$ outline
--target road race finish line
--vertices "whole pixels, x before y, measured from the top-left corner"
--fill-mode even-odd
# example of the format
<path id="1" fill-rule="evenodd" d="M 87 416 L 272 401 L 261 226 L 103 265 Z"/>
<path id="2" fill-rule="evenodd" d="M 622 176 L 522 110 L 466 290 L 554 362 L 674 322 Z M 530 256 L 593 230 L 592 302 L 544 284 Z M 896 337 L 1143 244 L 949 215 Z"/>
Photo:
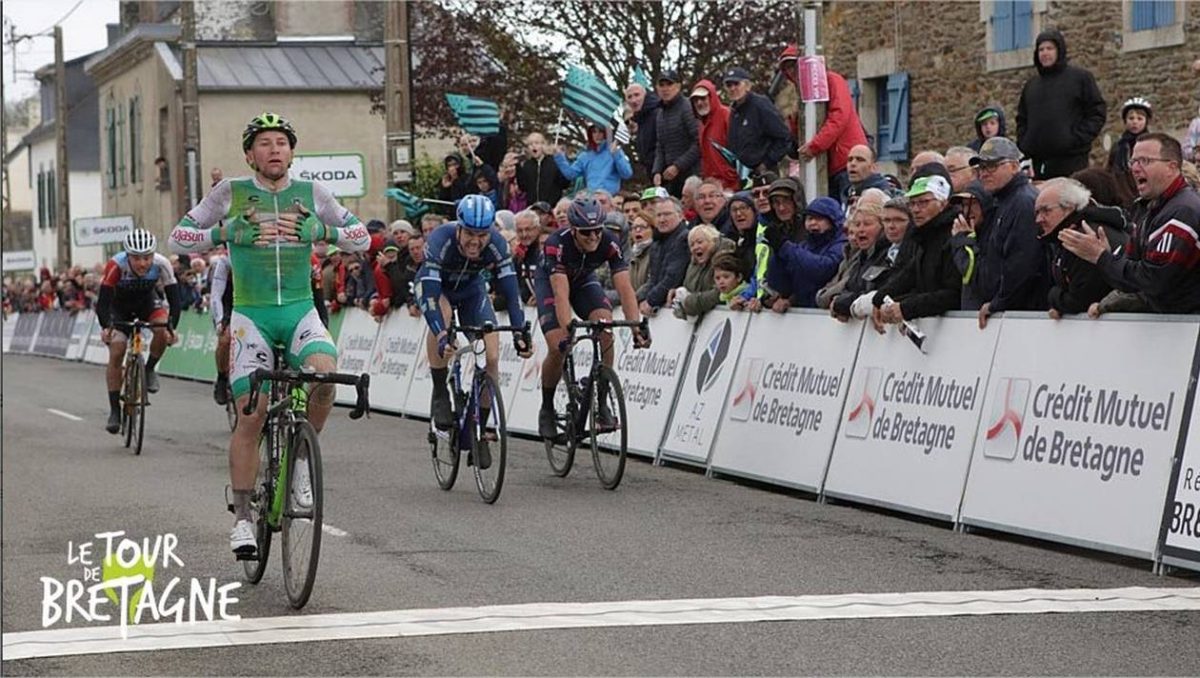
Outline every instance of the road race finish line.
<path id="1" fill-rule="evenodd" d="M 1109 589 L 965 591 L 820 595 L 582 603 L 546 603 L 259 618 L 177 625 L 164 623 L 128 626 L 124 640 L 119 626 L 96 626 L 3 634 L 3 653 L 6 660 L 107 653 L 169 650 L 263 644 L 556 629 L 852 619 L 969 616 L 1023 614 L 1167 611 L 1200 610 L 1200 588 L 1125 588 Z"/>

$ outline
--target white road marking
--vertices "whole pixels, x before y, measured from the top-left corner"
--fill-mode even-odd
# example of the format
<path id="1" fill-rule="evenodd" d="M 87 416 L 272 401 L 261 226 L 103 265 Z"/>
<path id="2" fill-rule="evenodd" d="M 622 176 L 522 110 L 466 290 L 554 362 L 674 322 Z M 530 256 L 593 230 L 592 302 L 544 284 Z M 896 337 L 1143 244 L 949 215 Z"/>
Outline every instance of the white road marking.
<path id="1" fill-rule="evenodd" d="M 83 421 L 83 418 L 77 416 L 57 409 L 51 408 L 47 408 L 48 412 L 73 421 Z"/>
<path id="2" fill-rule="evenodd" d="M 335 527 L 326 523 L 322 523 L 322 530 L 332 536 L 339 537 L 346 537 L 349 533 L 341 529 Z"/>
<path id="3" fill-rule="evenodd" d="M 552 629 L 823 620 L 865 618 L 898 618 L 1025 614 L 1200 610 L 1200 588 L 1153 588 L 1131 587 L 1114 589 L 963 591 L 819 595 L 580 603 L 544 603 L 276 617 L 180 624 L 153 623 L 129 627 L 127 637 L 122 640 L 120 626 L 87 626 L 2 634 L 5 660 L 76 655 L 301 642 Z"/>

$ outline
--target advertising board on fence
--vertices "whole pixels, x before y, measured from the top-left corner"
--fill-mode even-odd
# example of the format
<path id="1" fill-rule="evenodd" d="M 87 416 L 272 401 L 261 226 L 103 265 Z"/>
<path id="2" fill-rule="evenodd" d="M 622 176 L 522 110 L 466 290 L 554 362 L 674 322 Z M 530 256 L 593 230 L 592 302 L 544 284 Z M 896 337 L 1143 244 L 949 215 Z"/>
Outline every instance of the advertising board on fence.
<path id="1" fill-rule="evenodd" d="M 10 351 L 12 341 L 17 321 L 20 315 L 19 313 L 13 313 L 3 317 L 2 328 L 2 350 L 5 354 Z"/>
<path id="2" fill-rule="evenodd" d="M 539 330 L 535 330 L 534 343 L 534 355 L 522 364 L 517 387 L 508 407 L 508 417 L 507 426 L 510 431 L 531 435 L 537 435 L 538 424 L 537 420 L 542 398 L 542 388 L 541 384 L 542 364 L 548 354 L 545 341 Z M 585 376 L 591 368 L 593 355 L 591 344 L 587 342 L 578 343 L 573 352 L 577 377 Z M 567 393 L 560 379 L 555 398 L 555 406 L 560 414 L 566 409 Z M 426 402 L 426 414 L 429 406 Z"/>
<path id="3" fill-rule="evenodd" d="M 368 371 L 376 339 L 380 326 L 366 311 L 358 308 L 349 308 L 342 311 L 344 318 L 337 344 L 338 355 L 337 364 L 337 371 L 343 373 L 360 374 Z M 337 404 L 353 405 L 356 399 L 356 392 L 354 386 L 337 385 Z"/>
<path id="4" fill-rule="evenodd" d="M 975 314 L 965 317 L 922 318 L 917 322 L 926 336 L 923 354 L 892 326 L 884 336 L 869 328 L 864 332 L 824 488 L 830 496 L 852 499 L 953 521 L 958 512 L 990 366 L 1000 323 L 994 320 L 981 332 Z"/>
<path id="5" fill-rule="evenodd" d="M 994 355 L 991 384 L 986 394 L 962 510 L 963 522 L 1136 556 L 1153 558 L 1181 422 L 1199 325 L 1191 322 L 1071 319 L 1051 323 L 1023 314 L 1006 314 Z M 1114 347 L 1154 346 L 1154 360 L 1115 359 Z"/>
<path id="6" fill-rule="evenodd" d="M 751 314 L 718 309 L 707 314 L 696 329 L 694 342 L 661 452 L 664 457 L 703 465 L 707 464 L 743 342 Z"/>
<path id="7" fill-rule="evenodd" d="M 54 310 L 44 312 L 37 336 L 31 349 L 32 353 L 62 358 L 66 356 L 74 324 L 74 318 L 70 312 L 63 310 Z"/>
<path id="8" fill-rule="evenodd" d="M 371 379 L 369 394 L 371 407 L 390 412 L 401 412 L 409 388 L 418 354 L 425 352 L 424 331 L 424 322 L 422 318 L 412 318 L 402 309 L 388 314 L 380 326 L 369 368 Z"/>
<path id="9" fill-rule="evenodd" d="M 1173 474 L 1165 509 L 1162 526 L 1165 537 L 1161 550 L 1163 563 L 1200 571 L 1200 408 L 1193 406 L 1184 447 L 1177 451 L 1179 459 Z M 1194 364 L 1193 372 L 1198 368 Z"/>
<path id="10" fill-rule="evenodd" d="M 102 329 L 99 323 L 99 319 L 93 315 L 86 344 L 83 353 L 83 361 L 95 364 L 104 364 L 108 362 L 108 348 L 103 342 L 101 338 L 101 333 Z"/>
<path id="11" fill-rule="evenodd" d="M 629 453 L 642 456 L 655 457 L 661 441 L 682 376 L 694 325 L 664 312 L 649 321 L 652 343 L 649 349 L 635 349 L 632 328 L 619 328 L 615 330 L 614 352 L 614 367 L 621 381 L 627 410 L 628 432 L 627 448 Z M 617 311 L 614 316 L 620 320 L 624 315 Z"/>
<path id="12" fill-rule="evenodd" d="M 712 457 L 713 470 L 818 492 L 829 461 L 864 323 L 836 323 L 824 312 L 804 310 L 781 315 L 770 313 L 756 314 L 750 321 L 728 397 Z M 798 351 L 794 342 L 779 340 L 784 337 L 803 337 L 803 349 Z"/>
<path id="13" fill-rule="evenodd" d="M 76 313 L 68 346 L 65 357 L 70 360 L 81 360 L 95 314 L 90 310 L 84 310 Z"/>

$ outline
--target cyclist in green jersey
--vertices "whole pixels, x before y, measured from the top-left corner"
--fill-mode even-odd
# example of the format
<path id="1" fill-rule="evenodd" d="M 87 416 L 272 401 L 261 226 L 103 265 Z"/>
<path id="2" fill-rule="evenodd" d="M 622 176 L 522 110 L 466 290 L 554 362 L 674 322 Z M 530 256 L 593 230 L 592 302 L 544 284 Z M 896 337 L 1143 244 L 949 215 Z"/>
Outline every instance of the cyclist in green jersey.
<path id="1" fill-rule="evenodd" d="M 282 345 L 291 368 L 303 366 L 321 372 L 336 372 L 336 348 L 315 307 L 310 284 L 312 243 L 327 242 L 349 252 L 367 251 L 370 241 L 367 229 L 320 184 L 288 177 L 297 137 L 289 121 L 273 113 L 264 113 L 252 119 L 241 136 L 246 161 L 254 171 L 253 176 L 223 180 L 179 221 L 169 237 L 172 252 L 192 254 L 227 244 L 233 281 L 233 308 L 228 318 L 233 347 L 231 389 L 240 412 L 248 398 L 250 373 L 259 368 L 272 368 L 272 348 Z M 262 397 L 254 416 L 240 417 L 230 443 L 230 470 L 235 519 L 230 548 L 237 554 L 254 554 L 256 544 L 249 504 L 258 467 L 257 445 L 268 401 Z M 319 433 L 335 401 L 333 385 L 316 385 L 308 396 L 307 417 Z M 310 480 L 299 472 L 294 485 L 294 502 L 312 505 Z"/>

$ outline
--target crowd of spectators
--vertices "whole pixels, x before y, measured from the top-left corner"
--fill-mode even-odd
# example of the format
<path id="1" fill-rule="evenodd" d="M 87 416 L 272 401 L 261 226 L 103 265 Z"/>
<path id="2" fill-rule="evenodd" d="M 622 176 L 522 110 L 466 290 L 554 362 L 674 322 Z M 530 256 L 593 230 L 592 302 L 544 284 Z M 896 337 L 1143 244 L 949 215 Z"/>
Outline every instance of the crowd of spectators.
<path id="1" fill-rule="evenodd" d="M 506 129 L 483 139 L 464 134 L 446 158 L 438 195 L 448 212 L 461 196 L 481 192 L 497 204 L 497 226 L 510 244 L 524 302 L 533 305 L 532 279 L 545 237 L 566 225 L 566 211 L 575 195 L 592 194 L 609 213 L 606 222 L 624 249 L 642 313 L 653 316 L 665 308 L 678 317 L 695 317 L 721 304 L 740 311 L 824 308 L 837 320 L 868 319 L 878 328 L 953 310 L 974 311 L 982 328 L 993 314 L 1005 311 L 1045 311 L 1055 318 L 1071 313 L 1200 311 L 1200 203 L 1194 162 L 1200 142 L 1200 121 L 1180 140 L 1150 129 L 1155 125 L 1151 97 L 1132 97 L 1120 107 L 1123 129 L 1104 166 L 1088 166 L 1088 156 L 1104 125 L 1108 104 L 1091 72 L 1068 63 L 1066 38 L 1050 29 L 1037 37 L 1033 74 L 1017 93 L 1013 130 L 1001 103 L 985 102 L 963 126 L 963 145 L 917 151 L 897 175 L 883 173 L 842 76 L 830 71 L 825 120 L 813 139 L 800 138 L 796 119 L 782 115 L 769 98 L 757 93 L 746 69 L 733 67 L 713 79 L 698 77 L 690 84 L 676 71 L 664 70 L 650 89 L 635 83 L 624 91 L 629 144 L 615 142 L 613 130 L 589 123 L 585 143 L 572 157 L 537 131 L 510 149 Z M 321 246 L 314 255 L 314 273 L 330 311 L 358 306 L 380 319 L 395 308 L 417 316 L 412 284 L 423 257 L 423 237 L 446 218 L 427 213 L 417 223 L 370 221 L 372 250 L 360 256 Z M 73 270 L 26 280 L 4 280 L 4 309 L 89 308 L 96 298 L 98 271 Z M 207 260 L 172 258 L 187 308 L 203 310 L 207 303 Z M 797 178 L 802 162 L 825 154 L 830 175 L 826 195 L 809 198 Z M 779 56 L 779 74 L 796 83 L 796 49 L 791 45 Z"/>

